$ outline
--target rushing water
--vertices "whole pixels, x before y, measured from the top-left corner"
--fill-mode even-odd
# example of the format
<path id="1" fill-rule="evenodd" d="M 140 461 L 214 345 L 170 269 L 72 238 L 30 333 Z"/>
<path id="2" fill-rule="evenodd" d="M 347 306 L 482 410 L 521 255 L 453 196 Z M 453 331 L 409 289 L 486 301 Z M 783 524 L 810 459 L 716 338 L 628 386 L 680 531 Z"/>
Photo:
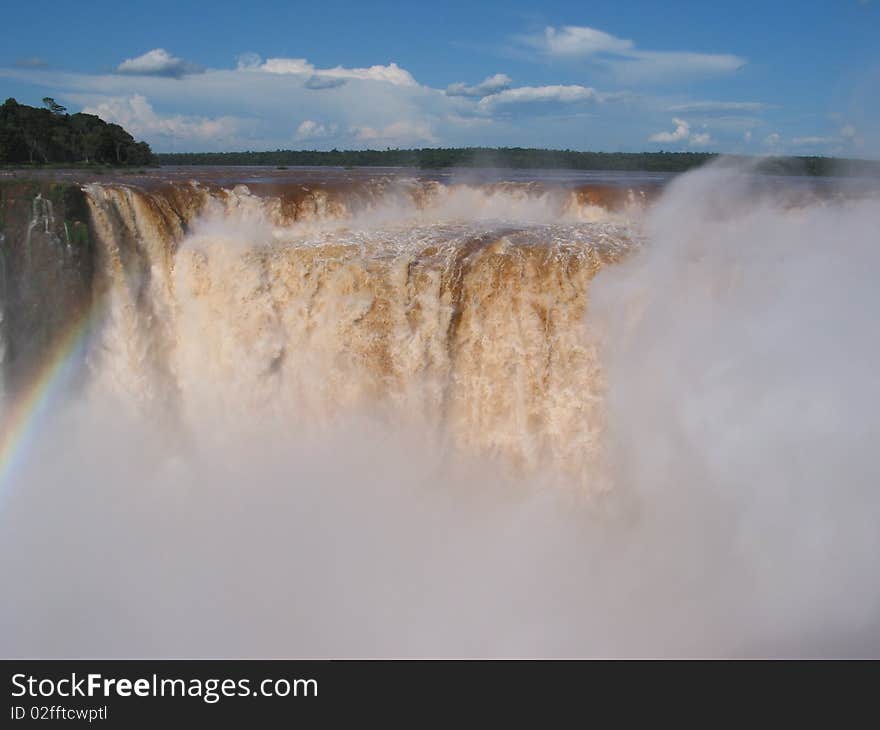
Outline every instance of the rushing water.
<path id="1" fill-rule="evenodd" d="M 88 306 L 65 309 L 69 320 L 4 396 L 4 480 L 0 497 L 0 578 L 17 589 L 0 610 L 3 655 L 744 655 L 876 653 L 880 624 L 880 588 L 871 565 L 880 543 L 880 475 L 870 448 L 879 436 L 875 283 L 879 198 L 870 185 L 760 179 L 738 169 L 710 168 L 676 178 L 646 174 L 477 172 L 424 174 L 395 170 L 256 170 L 166 170 L 83 184 L 95 243 Z"/>

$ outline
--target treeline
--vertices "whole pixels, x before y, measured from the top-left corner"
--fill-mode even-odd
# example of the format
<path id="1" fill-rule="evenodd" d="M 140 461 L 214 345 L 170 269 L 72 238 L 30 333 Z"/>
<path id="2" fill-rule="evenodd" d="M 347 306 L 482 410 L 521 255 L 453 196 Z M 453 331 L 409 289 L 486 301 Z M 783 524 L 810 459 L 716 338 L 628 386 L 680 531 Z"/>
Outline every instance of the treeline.
<path id="1" fill-rule="evenodd" d="M 355 150 L 308 151 L 303 150 L 185 153 L 161 153 L 155 156 L 162 165 L 233 165 L 296 166 L 381 166 L 431 169 L 455 167 L 477 167 L 675 172 L 682 172 L 701 165 L 716 157 L 716 153 L 680 152 L 605 153 L 525 148 L 425 148 L 421 149 Z M 821 157 L 776 157 L 761 159 L 758 166 L 760 171 L 770 174 L 823 176 L 835 174 L 864 175 L 880 175 L 880 161 L 850 160 Z"/>
<path id="2" fill-rule="evenodd" d="M 264 165 L 287 166 L 368 166 L 409 167 L 428 169 L 455 167 L 481 167 L 555 169 L 682 171 L 702 164 L 714 155 L 704 153 L 611 153 L 521 148 L 425 148 L 421 149 L 353 150 L 310 151 L 302 150 L 282 150 L 255 152 L 160 153 L 156 156 L 161 164 L 174 165 Z"/>
<path id="3" fill-rule="evenodd" d="M 137 141 L 119 125 L 106 122 L 94 115 L 81 113 L 67 114 L 66 109 L 47 96 L 42 109 L 20 104 L 11 97 L 0 107 L 0 164 L 67 164 L 148 165 L 156 162 L 148 143 Z"/>

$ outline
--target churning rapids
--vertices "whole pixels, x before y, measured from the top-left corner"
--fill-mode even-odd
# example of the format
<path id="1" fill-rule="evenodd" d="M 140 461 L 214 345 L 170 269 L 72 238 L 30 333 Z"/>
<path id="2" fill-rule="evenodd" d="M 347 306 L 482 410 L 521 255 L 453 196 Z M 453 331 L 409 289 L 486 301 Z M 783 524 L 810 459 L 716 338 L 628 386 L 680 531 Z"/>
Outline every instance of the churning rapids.
<path id="1" fill-rule="evenodd" d="M 880 653 L 880 470 L 873 452 L 880 441 L 880 343 L 877 336 L 880 200 L 875 190 L 812 189 L 717 165 L 676 178 L 662 189 L 650 184 L 576 184 L 559 180 L 441 181 L 388 172 L 294 171 L 246 181 L 160 179 L 82 185 L 89 231 L 76 230 L 42 192 L 33 202 L 25 234 L 5 237 L 0 512 L 1 656 L 402 656 L 843 655 Z"/>

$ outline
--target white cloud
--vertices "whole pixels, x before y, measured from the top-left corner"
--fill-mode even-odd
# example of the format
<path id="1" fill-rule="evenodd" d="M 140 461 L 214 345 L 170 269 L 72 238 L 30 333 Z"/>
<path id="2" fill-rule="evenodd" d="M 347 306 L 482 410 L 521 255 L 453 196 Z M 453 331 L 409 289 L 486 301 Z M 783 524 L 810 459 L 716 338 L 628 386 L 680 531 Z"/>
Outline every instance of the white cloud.
<path id="1" fill-rule="evenodd" d="M 393 62 L 387 65 L 376 65 L 364 68 L 348 68 L 340 66 L 326 69 L 318 69 L 304 58 L 269 58 L 264 63 L 243 65 L 240 58 L 238 67 L 243 70 L 257 70 L 269 73 L 280 74 L 308 75 L 311 79 L 344 81 L 350 79 L 381 81 L 400 86 L 416 86 L 417 82 L 410 73 Z M 319 82 L 313 81 L 311 88 L 329 88 L 333 85 L 314 85 Z M 253 61 L 253 56 L 246 60 Z"/>
<path id="2" fill-rule="evenodd" d="M 749 143 L 751 142 L 753 134 L 751 130 L 746 130 L 743 134 L 743 138 L 744 142 Z"/>
<path id="3" fill-rule="evenodd" d="M 238 70 L 243 70 L 256 69 L 262 63 L 262 59 L 259 54 L 251 52 L 247 52 L 239 55 L 236 59 Z"/>
<path id="4" fill-rule="evenodd" d="M 668 111 L 675 112 L 705 112 L 728 111 L 759 111 L 771 108 L 771 105 L 759 102 L 736 102 L 714 101 L 695 101 L 693 102 L 679 104 L 668 107 Z"/>
<path id="5" fill-rule="evenodd" d="M 635 47 L 631 40 L 621 39 L 597 29 L 581 26 L 563 26 L 559 29 L 548 25 L 542 34 L 522 37 L 526 43 L 540 50 L 548 55 L 560 57 L 580 57 L 602 53 L 610 53 L 620 55 L 626 55 L 632 53 Z"/>
<path id="6" fill-rule="evenodd" d="M 370 126 L 353 126 L 351 131 L 355 139 L 360 142 L 383 143 L 387 145 L 403 145 L 422 142 L 427 143 L 433 143 L 438 142 L 428 123 L 420 121 L 397 121 L 378 129 Z"/>
<path id="7" fill-rule="evenodd" d="M 117 66 L 117 71 L 123 74 L 161 76 L 180 78 L 185 75 L 193 73 L 198 73 L 203 70 L 194 64 L 172 55 L 162 48 L 157 48 L 137 57 L 125 60 Z"/>
<path id="8" fill-rule="evenodd" d="M 642 52 L 626 60 L 610 64 L 615 76 L 619 81 L 631 83 L 654 82 L 666 82 L 692 78 L 728 74 L 736 71 L 746 65 L 746 60 L 740 57 L 728 54 L 708 54 L 681 52 Z"/>
<path id="9" fill-rule="evenodd" d="M 339 66 L 329 69 L 324 69 L 319 72 L 321 76 L 333 78 L 370 80 L 387 82 L 399 86 L 413 86 L 417 85 L 415 80 L 409 72 L 392 62 L 387 65 L 376 65 L 366 68 L 346 68 Z"/>
<path id="10" fill-rule="evenodd" d="M 673 132 L 660 132 L 653 134 L 649 137 L 649 141 L 656 142 L 665 143 L 681 141 L 687 139 L 690 134 L 690 127 L 687 121 L 675 117 L 672 121 L 677 126 Z"/>
<path id="11" fill-rule="evenodd" d="M 480 98 L 497 93 L 509 88 L 512 82 L 510 77 L 502 73 L 498 73 L 488 77 L 478 84 L 473 86 L 469 86 L 462 82 L 454 83 L 448 86 L 446 90 L 446 96 L 456 96 L 476 98 Z"/>
<path id="12" fill-rule="evenodd" d="M 313 74 L 316 70 L 313 64 L 302 58 L 269 58 L 265 62 L 250 66 L 243 66 L 239 64 L 240 69 L 258 70 L 270 73 L 281 74 Z"/>
<path id="13" fill-rule="evenodd" d="M 707 132 L 696 132 L 692 131 L 691 126 L 686 120 L 674 117 L 672 121 L 676 128 L 670 132 L 664 131 L 653 134 L 648 138 L 650 142 L 667 143 L 687 142 L 689 146 L 696 147 L 702 147 L 706 146 L 712 142 L 711 135 Z"/>
<path id="14" fill-rule="evenodd" d="M 780 144 L 781 138 L 780 134 L 774 132 L 768 135 L 764 140 L 764 145 L 772 148 L 777 146 Z"/>
<path id="15" fill-rule="evenodd" d="M 96 115 L 105 121 L 119 124 L 137 138 L 161 136 L 181 140 L 192 140 L 220 142 L 232 136 L 239 130 L 241 121 L 233 117 L 206 118 L 180 115 L 159 116 L 144 96 L 136 94 L 134 96 L 110 98 L 94 106 L 86 106 L 82 112 Z"/>
<path id="16" fill-rule="evenodd" d="M 602 94 L 591 87 L 586 87 L 579 85 L 549 85 L 545 86 L 531 86 L 506 89 L 495 94 L 485 97 L 477 104 L 482 111 L 489 111 L 501 105 L 528 104 L 553 102 L 562 103 L 589 102 L 601 102 L 607 100 L 611 96 Z"/>
<path id="17" fill-rule="evenodd" d="M 323 124 L 306 118 L 298 127 L 295 136 L 296 140 L 320 139 L 334 136 L 337 131 L 337 125 L 333 124 Z"/>
<path id="18" fill-rule="evenodd" d="M 596 64 L 610 72 L 619 80 L 629 83 L 665 81 L 730 73 L 736 71 L 746 64 L 746 59 L 732 54 L 715 54 L 681 51 L 659 51 L 639 50 L 633 41 L 619 38 L 603 31 L 585 26 L 563 26 L 559 28 L 550 26 L 541 33 L 521 37 L 517 39 L 547 57 L 559 59 L 580 59 Z"/>

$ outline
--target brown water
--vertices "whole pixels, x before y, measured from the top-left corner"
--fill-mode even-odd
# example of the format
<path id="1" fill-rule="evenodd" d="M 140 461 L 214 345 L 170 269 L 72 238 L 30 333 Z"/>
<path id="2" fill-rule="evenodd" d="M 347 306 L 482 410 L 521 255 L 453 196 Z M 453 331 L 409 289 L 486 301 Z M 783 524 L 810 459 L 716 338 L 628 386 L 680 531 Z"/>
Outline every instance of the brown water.
<path id="1" fill-rule="evenodd" d="M 177 169 L 95 179 L 52 172 L 84 186 L 90 246 L 77 248 L 83 228 L 66 225 L 70 207 L 43 197 L 26 202 L 20 236 L 3 242 L 24 297 L 14 335 L 30 343 L 46 312 L 56 319 L 41 333 L 69 333 L 86 297 L 93 321 L 80 341 L 83 367 L 79 379 L 52 378 L 53 389 L 27 388 L 27 374 L 48 372 L 39 354 L 60 352 L 41 341 L 26 352 L 34 365 L 0 399 L 5 426 L 31 402 L 20 448 L 7 451 L 0 490 L 0 583 L 16 587 L 0 608 L 0 654 L 21 656 L 683 656 L 876 655 L 880 648 L 880 587 L 876 575 L 880 475 L 874 453 L 880 434 L 877 336 L 880 198 L 870 184 L 757 177 L 744 170 L 712 167 L 668 180 L 654 176 L 390 170 Z"/>
<path id="2" fill-rule="evenodd" d="M 195 179 L 181 180 L 186 170 L 142 179 L 85 184 L 102 253 L 99 287 L 109 315 L 95 361 L 101 383 L 124 393 L 127 402 L 152 403 L 187 420 L 207 408 L 234 420 L 254 411 L 295 412 L 300 423 L 320 424 L 344 412 L 367 411 L 434 430 L 438 437 L 472 453 L 501 457 L 510 464 L 537 470 L 549 465 L 580 478 L 597 452 L 602 378 L 591 341 L 583 326 L 589 282 L 602 265 L 622 257 L 639 240 L 639 223 L 656 188 L 622 184 L 589 185 L 548 181 L 455 182 L 393 173 L 333 170 L 237 171 L 238 184 L 230 185 L 230 170 L 202 170 Z"/>

